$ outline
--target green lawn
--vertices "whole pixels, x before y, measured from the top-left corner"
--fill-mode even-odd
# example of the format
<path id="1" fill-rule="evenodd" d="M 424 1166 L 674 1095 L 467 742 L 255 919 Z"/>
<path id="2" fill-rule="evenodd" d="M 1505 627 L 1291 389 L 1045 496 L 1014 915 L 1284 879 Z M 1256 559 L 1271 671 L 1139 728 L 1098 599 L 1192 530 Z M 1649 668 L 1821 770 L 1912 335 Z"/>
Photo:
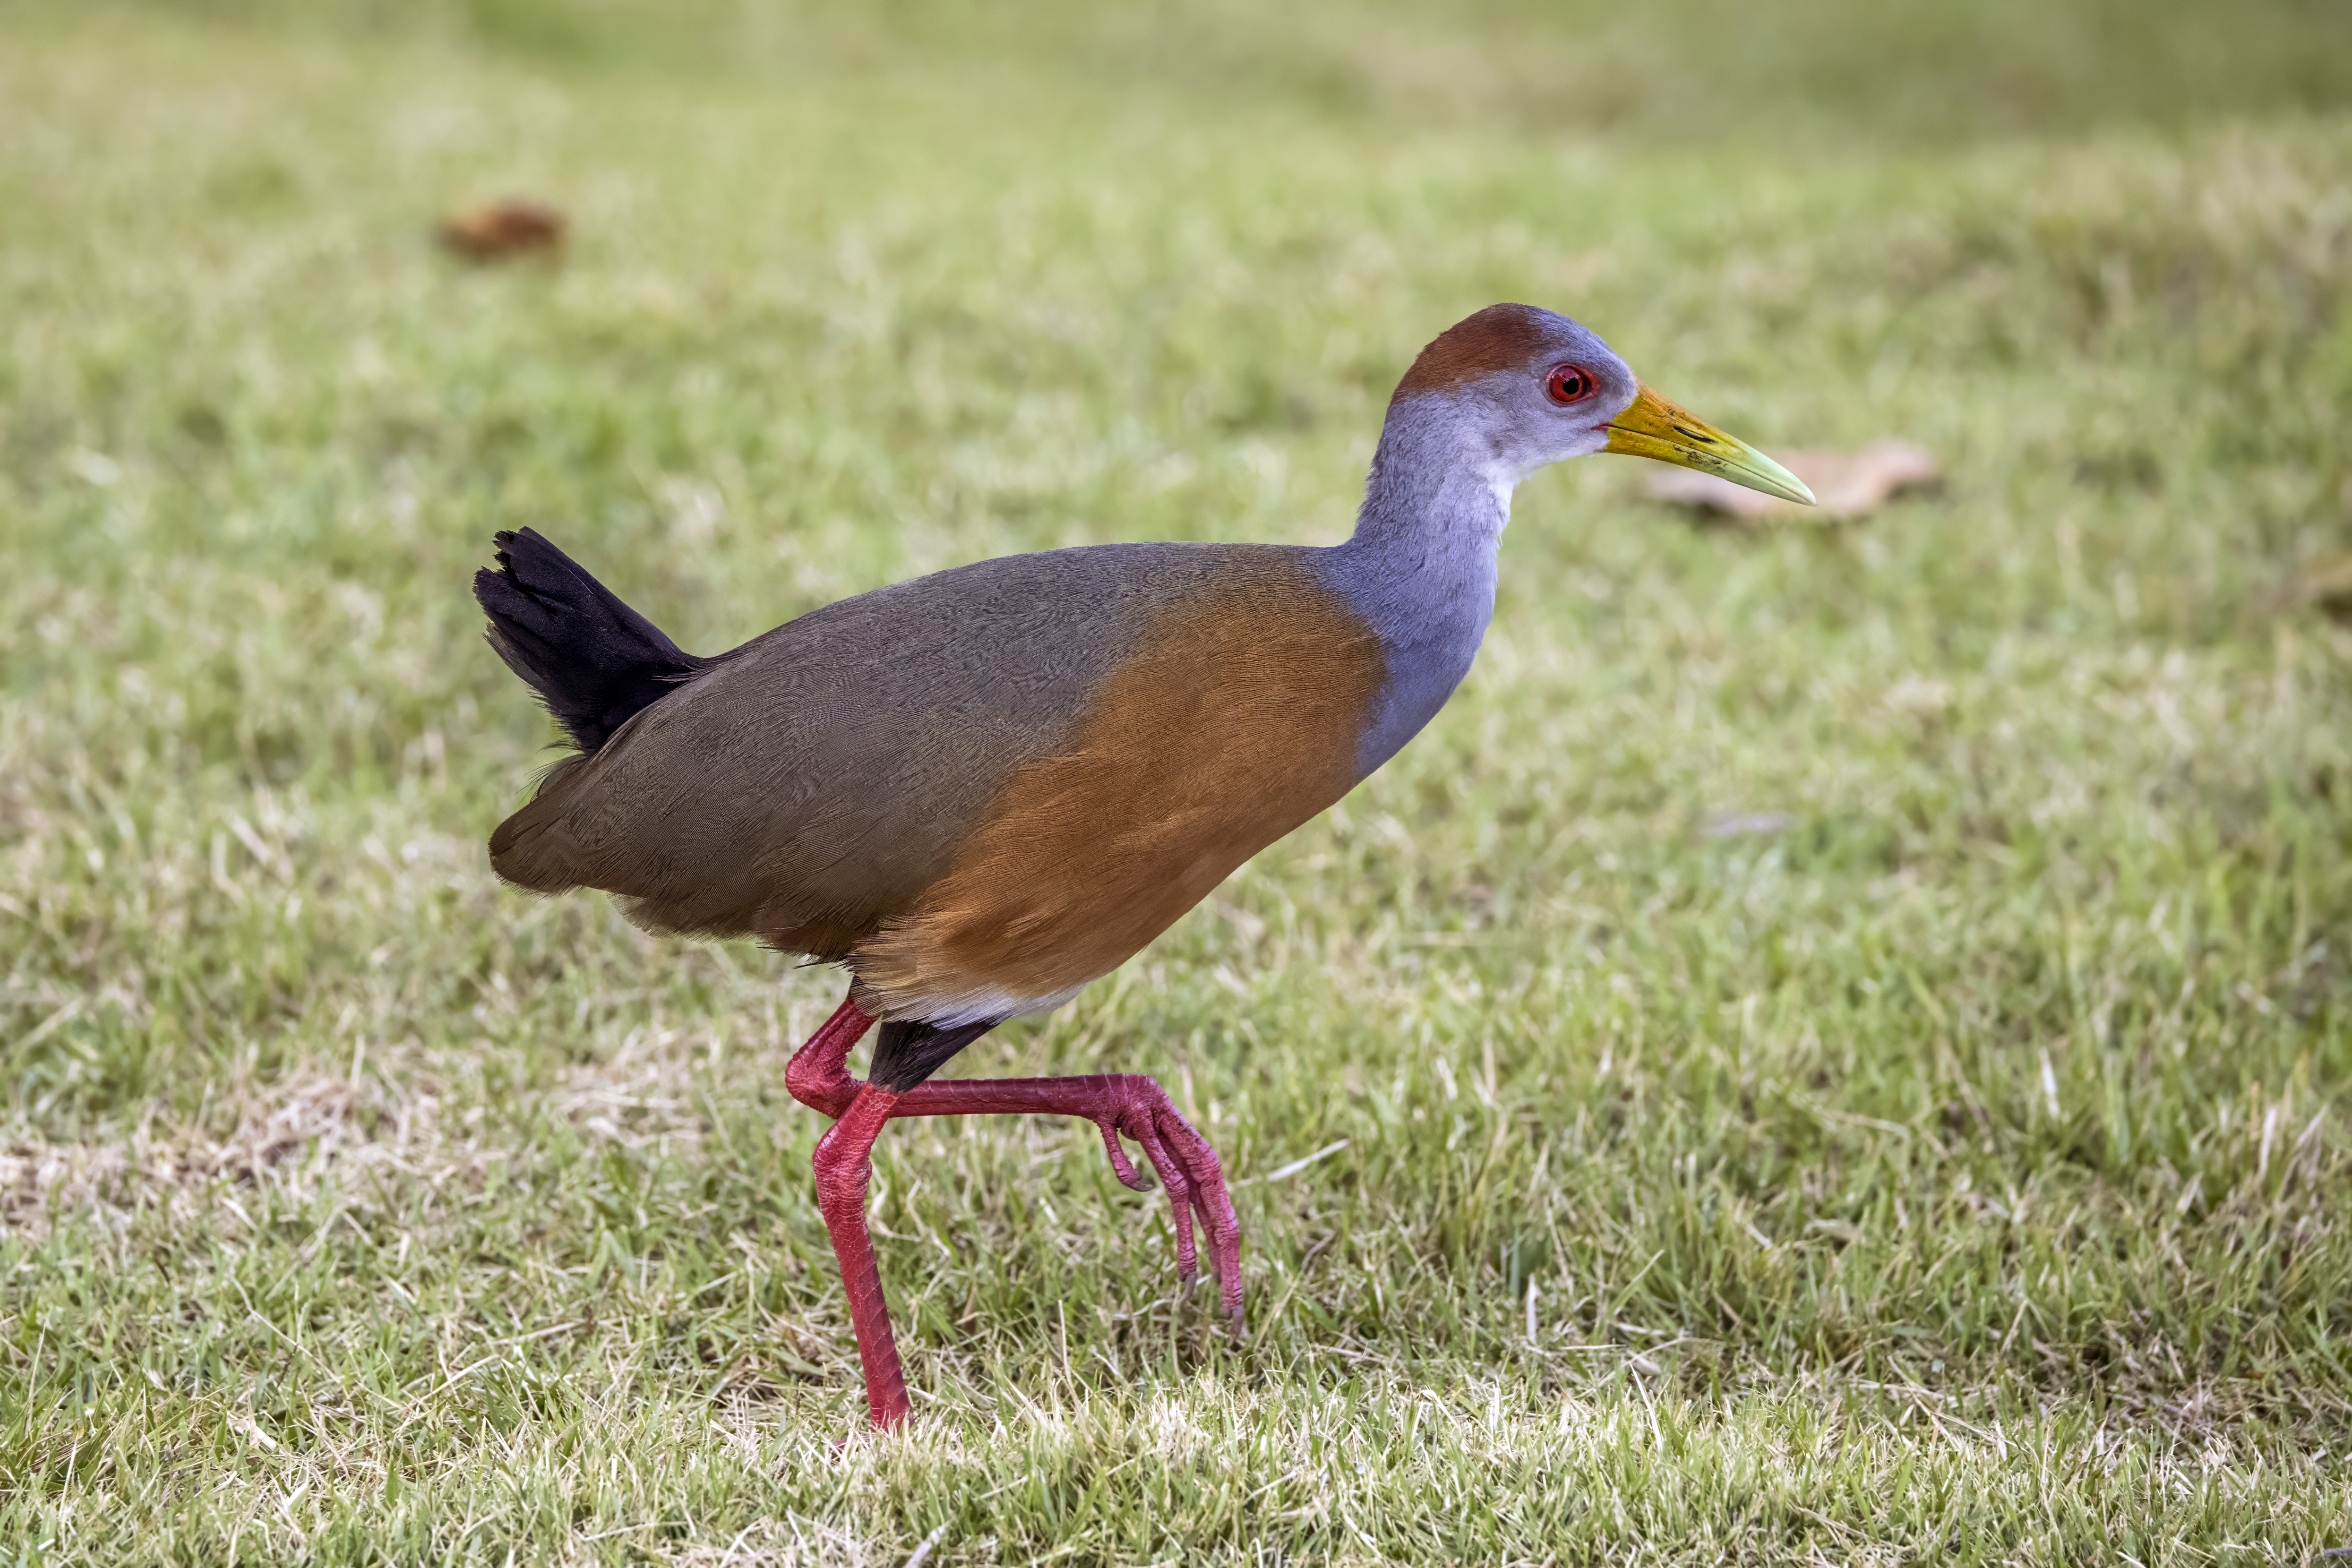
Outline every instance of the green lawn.
<path id="1" fill-rule="evenodd" d="M 2352 19 L 2340 5 L 1651 5 L 1266 6 L 809 8 L 208 4 L 167 11 L 59 3 L 0 7 L 0 1563 L 457 1561 L 928 1563 L 2303 1563 L 2352 1532 L 2352 634 L 2297 590 L 2352 541 Z M 499 527 L 545 530 L 691 649 L 714 652 L 835 597 L 983 555 L 1117 538 L 1335 540 L 1346 533 L 1390 385 L 1437 329 L 1500 298 L 1553 305 L 1596 327 L 1659 389 L 1764 448 L 1911 437 L 1940 454 L 1949 484 L 1861 524 L 1711 531 L 1644 502 L 1630 459 L 1574 464 L 1520 490 L 1494 632 L 1468 685 L 1406 754 L 1063 1013 L 991 1035 L 953 1072 L 1152 1071 L 1224 1153 L 1245 1228 L 1248 1342 L 1176 1291 L 1163 1207 L 1117 1185 L 1083 1124 L 922 1122 L 885 1136 L 872 1211 L 919 1413 L 904 1437 L 863 1437 L 853 1344 L 782 1066 L 840 985 L 755 947 L 649 940 L 593 896 L 540 903 L 499 888 L 480 842 L 550 757 L 551 726 L 480 641 L 467 580 Z M 563 267 L 465 271 L 427 243 L 438 212 L 512 190 L 558 201 L 577 225 Z"/>

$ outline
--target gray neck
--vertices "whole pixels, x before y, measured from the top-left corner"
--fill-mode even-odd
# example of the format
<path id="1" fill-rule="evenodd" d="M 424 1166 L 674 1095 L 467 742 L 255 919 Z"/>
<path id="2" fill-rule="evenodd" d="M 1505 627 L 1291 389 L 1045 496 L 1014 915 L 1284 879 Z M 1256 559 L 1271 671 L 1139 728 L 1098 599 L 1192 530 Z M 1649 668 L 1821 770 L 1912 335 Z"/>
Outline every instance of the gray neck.
<path id="1" fill-rule="evenodd" d="M 1326 558 L 1330 578 L 1381 640 L 1389 676 L 1359 749 L 1359 767 L 1367 775 L 1397 751 L 1433 717 L 1468 671 L 1492 614 L 1498 546 L 1517 475 L 1483 441 L 1450 398 L 1425 394 L 1393 404 L 1375 456 L 1355 534 Z"/>

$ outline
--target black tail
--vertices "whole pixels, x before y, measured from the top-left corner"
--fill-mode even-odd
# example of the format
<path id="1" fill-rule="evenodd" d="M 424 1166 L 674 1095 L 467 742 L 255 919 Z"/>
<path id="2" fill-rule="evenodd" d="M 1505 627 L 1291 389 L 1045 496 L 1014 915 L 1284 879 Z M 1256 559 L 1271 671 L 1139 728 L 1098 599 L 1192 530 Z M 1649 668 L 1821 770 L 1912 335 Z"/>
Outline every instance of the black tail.
<path id="1" fill-rule="evenodd" d="M 593 752 L 630 716 L 661 698 L 709 663 L 681 652 L 667 637 L 534 530 L 497 533 L 499 568 L 478 570 L 474 594 L 490 620 L 487 639 L 511 670 L 536 690 L 554 717 L 584 751 Z"/>

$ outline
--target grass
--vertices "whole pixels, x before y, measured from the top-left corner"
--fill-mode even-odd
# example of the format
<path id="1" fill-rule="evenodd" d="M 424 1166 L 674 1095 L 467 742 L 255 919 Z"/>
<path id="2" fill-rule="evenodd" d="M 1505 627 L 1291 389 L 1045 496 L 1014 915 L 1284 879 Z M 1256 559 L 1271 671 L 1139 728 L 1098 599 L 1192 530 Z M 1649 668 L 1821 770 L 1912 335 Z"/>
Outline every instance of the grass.
<path id="1" fill-rule="evenodd" d="M 2352 546 L 2352 111 L 2336 7 L 1988 6 L 1894 23 L 1822 0 L 1774 28 L 1696 0 L 1633 13 L 1317 11 L 1078 12 L 701 12 L 705 30 L 513 1 L 436 9 L 16 7 L 0 64 L 0 1552 L 15 1563 L 445 1561 L 987 1562 L 2272 1563 L 2351 1542 L 2352 632 L 2294 601 L 2303 577 Z M 841 594 L 980 556 L 1108 538 L 1339 538 L 1395 374 L 1436 328 L 1505 297 L 1569 308 L 1675 398 L 1767 447 L 1910 436 L 1942 455 L 1948 486 L 1851 528 L 1708 532 L 1643 503 L 1630 463 L 1576 464 L 1521 491 L 1494 634 L 1469 685 L 1408 753 L 1058 1017 L 1000 1030 L 957 1071 L 1151 1071 L 1224 1151 L 1245 1225 L 1253 1335 L 1232 1345 L 1174 1286 L 1159 1201 L 1118 1188 L 1083 1126 L 925 1123 L 885 1138 L 872 1206 L 920 1415 L 903 1439 L 856 1439 L 855 1357 L 782 1067 L 838 984 L 754 948 L 649 941 L 593 898 L 532 903 L 495 885 L 479 842 L 546 758 L 547 724 L 479 642 L 467 580 L 496 527 L 547 530 L 692 649 L 718 649 Z M 561 271 L 461 272 L 425 244 L 436 211 L 512 188 L 560 200 L 579 234 Z"/>

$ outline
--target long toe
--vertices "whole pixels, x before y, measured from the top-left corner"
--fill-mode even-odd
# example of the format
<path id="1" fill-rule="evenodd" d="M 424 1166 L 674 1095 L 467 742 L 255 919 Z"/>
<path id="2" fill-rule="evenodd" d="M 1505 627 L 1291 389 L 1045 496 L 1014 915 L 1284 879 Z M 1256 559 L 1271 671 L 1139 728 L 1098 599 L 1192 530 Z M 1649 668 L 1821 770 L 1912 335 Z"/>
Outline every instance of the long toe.
<path id="1" fill-rule="evenodd" d="M 1212 1257 L 1220 1284 L 1222 1307 L 1238 1326 L 1244 1314 L 1244 1298 L 1239 1257 L 1240 1238 L 1238 1224 L 1222 1171 L 1222 1165 L 1212 1145 L 1175 1111 L 1172 1103 L 1166 1105 L 1160 1115 L 1162 1140 L 1172 1147 L 1185 1166 L 1193 1205 L 1206 1231 Z"/>
<path id="2" fill-rule="evenodd" d="M 1167 1193 L 1176 1238 L 1180 1284 L 1189 1287 L 1197 1277 L 1199 1270 L 1192 1223 L 1193 1206 L 1192 1186 L 1185 1165 L 1163 1141 L 1155 1124 L 1157 1119 L 1146 1111 L 1128 1131 L 1144 1148 L 1147 1156 Z"/>
<path id="3" fill-rule="evenodd" d="M 1115 1174 L 1124 1186 L 1139 1192 L 1152 1190 L 1152 1179 L 1140 1174 L 1128 1156 L 1119 1140 L 1119 1131 L 1115 1118 L 1107 1116 L 1098 1120 L 1097 1124 Z"/>

